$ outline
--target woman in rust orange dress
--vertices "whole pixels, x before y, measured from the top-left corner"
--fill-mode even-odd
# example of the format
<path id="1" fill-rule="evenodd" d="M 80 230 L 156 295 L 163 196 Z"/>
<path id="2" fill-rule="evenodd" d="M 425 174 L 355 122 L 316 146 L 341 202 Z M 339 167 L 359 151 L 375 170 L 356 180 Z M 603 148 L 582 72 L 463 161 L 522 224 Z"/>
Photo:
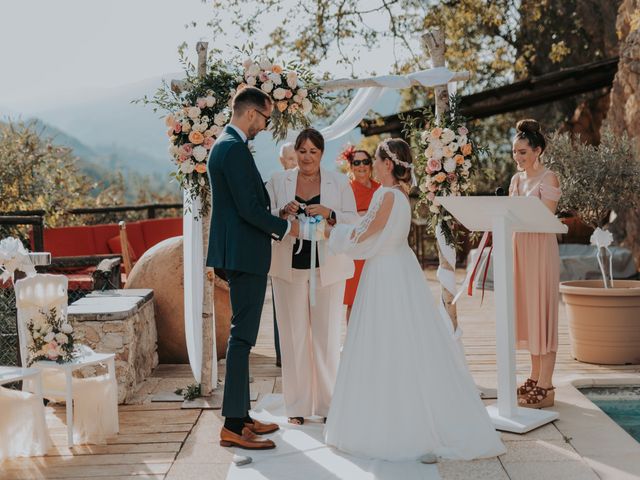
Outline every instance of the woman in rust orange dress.
<path id="1" fill-rule="evenodd" d="M 372 158 L 368 152 L 350 147 L 342 153 L 341 157 L 348 162 L 349 176 L 351 180 L 350 183 L 355 196 L 357 210 L 359 215 L 364 215 L 367 211 L 374 193 L 381 185 L 372 179 Z M 354 260 L 355 266 L 355 272 L 353 278 L 347 280 L 345 290 L 344 303 L 347 307 L 347 314 L 346 318 L 348 323 L 358 284 L 364 264 L 365 260 Z"/>

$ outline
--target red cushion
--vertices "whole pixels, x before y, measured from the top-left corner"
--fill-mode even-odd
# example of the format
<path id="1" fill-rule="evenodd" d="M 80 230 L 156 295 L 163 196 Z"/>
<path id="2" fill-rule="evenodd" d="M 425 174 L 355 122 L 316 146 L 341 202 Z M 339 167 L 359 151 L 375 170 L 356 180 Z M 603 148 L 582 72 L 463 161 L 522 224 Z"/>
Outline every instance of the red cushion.
<path id="1" fill-rule="evenodd" d="M 166 239 L 182 235 L 183 220 L 181 216 L 174 218 L 166 218 L 142 220 L 137 223 L 141 224 L 146 250 Z"/>
<path id="2" fill-rule="evenodd" d="M 119 228 L 117 224 L 100 224 L 91 226 L 94 237 L 94 242 L 96 249 L 95 253 L 98 254 L 121 253 L 119 252 L 114 252 L 110 247 L 108 243 L 109 239 L 119 235 Z"/>
<path id="3" fill-rule="evenodd" d="M 120 238 L 119 234 L 109 239 L 107 242 L 111 253 L 122 254 L 122 251 Z M 134 262 L 139 258 L 137 257 L 131 243 L 127 240 L 128 245 L 128 249 L 131 261 Z"/>
<path id="4" fill-rule="evenodd" d="M 140 258 L 147 249 L 144 239 L 142 229 L 139 222 L 126 223 L 127 237 L 128 241 L 133 250 L 132 258 Z"/>
<path id="5" fill-rule="evenodd" d="M 71 227 L 63 227 L 44 229 L 44 251 L 50 252 L 53 257 L 66 256 L 73 256 L 92 255 L 96 253 L 93 232 L 91 226 L 75 226 Z"/>

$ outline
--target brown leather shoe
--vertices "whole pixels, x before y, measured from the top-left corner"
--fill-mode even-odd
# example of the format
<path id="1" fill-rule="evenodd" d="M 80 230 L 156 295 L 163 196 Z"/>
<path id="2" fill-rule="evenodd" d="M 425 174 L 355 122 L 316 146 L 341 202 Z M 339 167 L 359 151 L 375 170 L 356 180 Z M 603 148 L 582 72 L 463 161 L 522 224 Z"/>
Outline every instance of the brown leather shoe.
<path id="1" fill-rule="evenodd" d="M 223 427 L 220 433 L 220 446 L 229 447 L 235 446 L 240 448 L 256 450 L 272 449 L 276 446 L 274 442 L 270 440 L 260 438 L 248 428 L 244 427 L 242 431 L 242 435 L 239 435 Z"/>
<path id="2" fill-rule="evenodd" d="M 274 423 L 265 423 L 255 420 L 254 419 L 253 423 L 244 423 L 245 427 L 249 428 L 254 433 L 258 435 L 262 435 L 272 433 L 279 430 L 279 426 Z"/>

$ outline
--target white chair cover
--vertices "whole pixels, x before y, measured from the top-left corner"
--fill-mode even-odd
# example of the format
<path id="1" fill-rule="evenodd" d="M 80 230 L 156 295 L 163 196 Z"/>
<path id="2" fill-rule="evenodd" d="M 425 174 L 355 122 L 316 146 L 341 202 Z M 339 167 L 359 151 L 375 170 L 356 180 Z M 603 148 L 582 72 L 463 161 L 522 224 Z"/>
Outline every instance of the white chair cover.
<path id="1" fill-rule="evenodd" d="M 0 387 L 0 463 L 6 459 L 17 457 L 36 456 L 45 455 L 51 445 L 50 439 L 46 424 L 43 404 L 36 395 L 28 392 L 23 392 Z"/>
<path id="2" fill-rule="evenodd" d="M 118 432 L 117 389 L 116 379 L 106 375 L 89 378 L 73 378 L 74 420 L 74 443 L 104 443 L 106 437 L 114 435 Z M 27 365 L 29 360 L 27 322 L 41 311 L 55 307 L 65 319 L 67 315 L 67 294 L 68 278 L 62 275 L 38 274 L 34 276 L 17 281 L 15 285 L 21 360 L 23 365 Z M 47 390 L 66 391 L 65 375 L 62 370 L 43 369 L 42 374 L 44 397 L 56 402 L 64 402 L 65 398 L 45 393 Z M 89 347 L 83 346 L 84 352 L 93 353 Z"/>

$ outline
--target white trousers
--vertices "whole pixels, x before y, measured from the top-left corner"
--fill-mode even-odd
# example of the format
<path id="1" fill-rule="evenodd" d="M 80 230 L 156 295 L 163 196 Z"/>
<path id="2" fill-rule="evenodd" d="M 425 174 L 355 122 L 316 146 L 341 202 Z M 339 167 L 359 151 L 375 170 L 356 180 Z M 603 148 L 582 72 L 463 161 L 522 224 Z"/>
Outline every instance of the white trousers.
<path id="1" fill-rule="evenodd" d="M 281 349 L 283 392 L 286 415 L 290 417 L 327 416 L 338 369 L 341 325 L 344 314 L 343 300 L 345 281 L 338 282 L 324 287 L 320 286 L 320 271 L 316 268 L 316 306 L 310 306 L 309 291 L 310 270 L 293 269 L 292 282 L 276 278 L 272 278 Z"/>

